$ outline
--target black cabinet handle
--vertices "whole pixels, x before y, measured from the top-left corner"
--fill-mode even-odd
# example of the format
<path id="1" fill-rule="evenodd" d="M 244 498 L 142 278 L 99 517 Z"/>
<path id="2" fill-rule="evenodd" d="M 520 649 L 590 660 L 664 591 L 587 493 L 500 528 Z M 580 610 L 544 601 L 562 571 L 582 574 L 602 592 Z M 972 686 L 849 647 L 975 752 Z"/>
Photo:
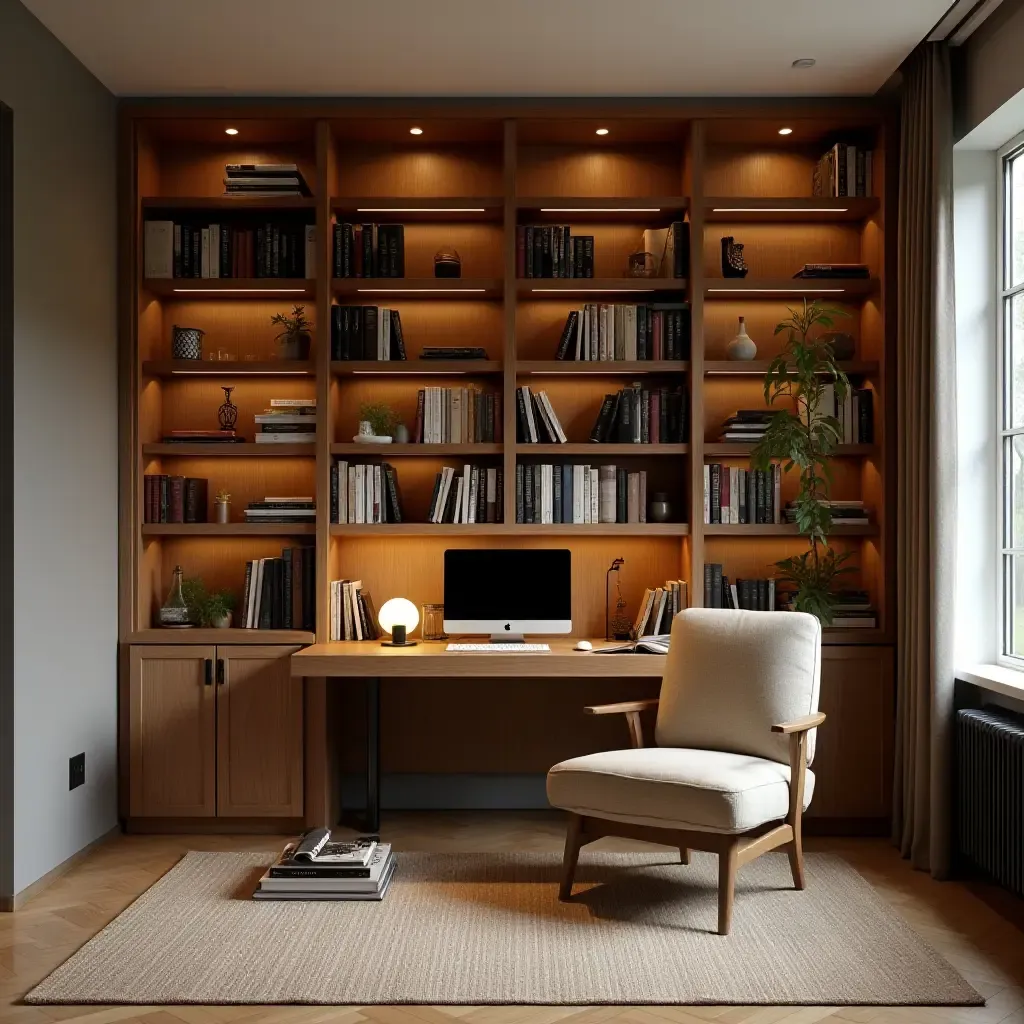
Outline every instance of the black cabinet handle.
<path id="1" fill-rule="evenodd" d="M 204 684 L 208 686 L 212 685 L 213 679 L 213 663 L 212 659 L 205 659 L 204 666 Z"/>
<path id="2" fill-rule="evenodd" d="M 226 681 L 225 659 L 219 658 L 217 661 L 217 681 L 218 685 L 223 685 Z"/>

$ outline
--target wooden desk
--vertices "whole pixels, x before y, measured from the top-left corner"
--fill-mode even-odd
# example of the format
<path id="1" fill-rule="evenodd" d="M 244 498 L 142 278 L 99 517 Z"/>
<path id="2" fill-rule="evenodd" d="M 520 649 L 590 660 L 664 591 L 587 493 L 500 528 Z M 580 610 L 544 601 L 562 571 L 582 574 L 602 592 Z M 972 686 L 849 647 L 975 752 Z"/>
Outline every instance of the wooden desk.
<path id="1" fill-rule="evenodd" d="M 385 678 L 449 678 L 453 677 L 536 678 L 662 678 L 666 656 L 647 654 L 603 655 L 572 650 L 579 638 L 551 638 L 544 640 L 552 649 L 547 652 L 447 652 L 447 641 L 418 643 L 410 648 L 382 647 L 378 641 L 314 644 L 291 655 L 292 676 L 311 680 L 362 679 L 367 690 L 367 795 L 365 829 L 374 832 L 379 828 L 380 796 L 380 679 Z M 610 646 L 610 641 L 591 640 L 594 647 Z M 326 773 L 327 756 L 324 750 L 322 771 Z"/>

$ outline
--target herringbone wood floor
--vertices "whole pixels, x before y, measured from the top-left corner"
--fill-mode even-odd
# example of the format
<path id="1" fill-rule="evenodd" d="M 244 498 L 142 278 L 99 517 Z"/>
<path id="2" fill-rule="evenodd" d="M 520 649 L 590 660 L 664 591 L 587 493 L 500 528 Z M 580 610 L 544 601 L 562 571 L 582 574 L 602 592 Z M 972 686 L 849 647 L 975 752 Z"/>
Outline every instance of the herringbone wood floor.
<path id="1" fill-rule="evenodd" d="M 654 1024 L 815 1024 L 830 1017 L 862 1024 L 1024 1024 L 1024 935 L 959 883 L 938 883 L 909 868 L 883 840 L 809 840 L 810 849 L 827 849 L 845 856 L 928 942 L 938 949 L 988 1001 L 984 1008 L 614 1007 L 288 1007 L 224 1006 L 31 1007 L 20 1004 L 22 995 L 142 893 L 188 850 L 277 850 L 282 841 L 271 837 L 119 836 L 101 847 L 16 914 L 0 915 L 0 1021 L 33 1024 L 72 1019 L 83 1024 L 229 1024 L 452 1024 L 455 1017 L 468 1024 Z M 562 822 L 557 816 L 536 814 L 464 814 L 387 815 L 386 836 L 403 850 L 476 851 L 511 849 L 561 850 Z M 638 845 L 605 840 L 606 848 L 629 849 Z"/>

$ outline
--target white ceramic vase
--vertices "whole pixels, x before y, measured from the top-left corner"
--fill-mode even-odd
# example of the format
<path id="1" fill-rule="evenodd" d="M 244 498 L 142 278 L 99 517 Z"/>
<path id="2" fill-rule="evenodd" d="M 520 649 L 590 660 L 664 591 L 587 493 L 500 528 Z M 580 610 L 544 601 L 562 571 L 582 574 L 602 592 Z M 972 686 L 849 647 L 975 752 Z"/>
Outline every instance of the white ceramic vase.
<path id="1" fill-rule="evenodd" d="M 745 318 L 741 316 L 738 320 L 738 333 L 727 346 L 727 355 L 730 360 L 753 360 L 757 352 L 756 345 L 746 332 Z"/>

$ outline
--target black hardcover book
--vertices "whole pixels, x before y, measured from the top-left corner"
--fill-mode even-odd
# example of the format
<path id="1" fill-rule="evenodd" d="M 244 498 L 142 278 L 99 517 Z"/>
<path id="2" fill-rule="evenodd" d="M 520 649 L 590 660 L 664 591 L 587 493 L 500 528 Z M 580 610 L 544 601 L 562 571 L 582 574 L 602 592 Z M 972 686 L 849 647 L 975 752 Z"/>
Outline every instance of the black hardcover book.
<path id="1" fill-rule="evenodd" d="M 523 465 L 521 463 L 516 465 L 516 523 L 521 524 L 525 522 L 525 513 L 524 490 L 525 486 L 524 479 Z"/>
<path id="2" fill-rule="evenodd" d="M 550 228 L 546 228 L 539 231 L 540 241 L 540 266 L 541 272 L 538 276 L 545 278 L 551 278 L 553 275 L 552 270 L 553 264 L 551 248 L 552 234 Z M 537 268 L 535 261 L 535 275 Z"/>
<path id="3" fill-rule="evenodd" d="M 330 523 L 337 523 L 340 509 L 339 500 L 340 496 L 339 485 L 339 478 L 340 472 L 338 459 L 336 459 L 331 467 L 330 486 Z"/>
<path id="4" fill-rule="evenodd" d="M 207 480 L 203 478 L 186 478 L 184 488 L 184 523 L 199 523 L 207 521 Z"/>
<path id="5" fill-rule="evenodd" d="M 404 257 L 405 253 L 404 244 L 404 225 L 393 225 L 393 230 L 389 244 L 390 248 L 391 266 L 392 276 L 396 278 L 405 278 Z"/>
<path id="6" fill-rule="evenodd" d="M 374 237 L 375 233 L 374 224 L 361 224 L 361 230 L 363 278 L 370 278 L 376 276 Z"/>
<path id="7" fill-rule="evenodd" d="M 565 463 L 560 467 L 561 487 L 563 497 L 562 504 L 562 522 L 571 524 L 573 520 L 573 468 L 571 464 Z"/>
<path id="8" fill-rule="evenodd" d="M 293 628 L 292 614 L 294 573 L 293 560 L 296 549 L 289 547 L 282 550 L 283 572 L 283 607 L 282 612 L 283 628 L 288 629 Z"/>
<path id="9" fill-rule="evenodd" d="M 768 522 L 766 518 L 766 498 L 765 473 L 761 469 L 754 472 L 755 478 L 755 524 L 764 524 Z"/>
<path id="10" fill-rule="evenodd" d="M 768 606 L 768 583 L 767 579 L 756 579 L 757 601 L 757 610 L 762 611 L 767 611 L 771 610 Z"/>
<path id="11" fill-rule="evenodd" d="M 342 314 L 342 307 L 335 305 L 331 307 L 331 357 L 332 361 L 341 360 Z"/>
<path id="12" fill-rule="evenodd" d="M 571 269 L 572 260 L 571 256 L 572 242 L 570 226 L 567 225 L 562 228 L 562 240 L 559 252 L 561 277 L 564 278 L 570 278 L 574 276 Z"/>
<path id="13" fill-rule="evenodd" d="M 377 326 L 379 311 L 376 306 L 363 306 L 362 311 L 362 359 L 372 361 L 378 361 L 377 340 Z"/>
<path id="14" fill-rule="evenodd" d="M 746 486 L 745 505 L 741 515 L 741 523 L 745 525 L 750 525 L 756 523 L 756 473 L 752 470 L 746 471 L 745 484 Z"/>
<path id="15" fill-rule="evenodd" d="M 594 274 L 594 236 L 583 236 L 583 253 L 582 266 L 584 278 L 593 278 Z"/>
<path id="16" fill-rule="evenodd" d="M 397 484 L 396 472 L 390 464 L 385 463 L 383 467 L 386 475 L 386 479 L 391 515 L 390 522 L 398 523 L 402 522 L 402 517 L 401 504 Z"/>
<path id="17" fill-rule="evenodd" d="M 533 271 L 532 276 L 535 278 L 543 278 L 547 276 L 545 272 L 544 243 L 546 232 L 543 227 L 537 226 L 531 229 L 533 234 L 533 244 L 532 248 L 533 256 L 532 267 Z"/>
<path id="18" fill-rule="evenodd" d="M 407 356 L 401 324 L 400 311 L 393 309 L 390 312 L 391 319 L 390 330 L 390 337 L 391 345 L 390 354 L 392 360 L 407 361 Z"/>
<path id="19" fill-rule="evenodd" d="M 272 600 L 273 588 L 272 581 L 274 558 L 263 559 L 263 572 L 260 585 L 259 608 L 259 617 L 256 628 L 263 629 L 272 629 Z"/>
<path id="20" fill-rule="evenodd" d="M 628 476 L 625 468 L 619 467 L 616 470 L 616 523 L 626 523 L 628 520 Z"/>
<path id="21" fill-rule="evenodd" d="M 384 277 L 392 277 L 391 268 L 391 256 L 390 239 L 392 232 L 391 225 L 377 225 L 376 232 L 377 237 L 376 254 L 377 276 Z"/>
<path id="22" fill-rule="evenodd" d="M 526 524 L 534 524 L 534 481 L 533 466 L 528 466 L 525 470 L 524 513 Z"/>
<path id="23" fill-rule="evenodd" d="M 687 277 L 689 270 L 690 226 L 688 222 L 678 221 L 671 224 L 674 238 L 674 257 L 673 276 L 678 279 Z"/>
<path id="24" fill-rule="evenodd" d="M 633 443 L 633 418 L 635 414 L 634 401 L 634 392 L 630 389 L 623 389 L 619 394 L 619 398 L 617 406 L 617 431 L 615 440 L 620 443 Z"/>
<path id="25" fill-rule="evenodd" d="M 535 231 L 534 226 L 528 225 L 525 229 L 525 255 L 526 277 L 531 278 L 535 277 L 534 253 L 535 235 Z"/>
<path id="26" fill-rule="evenodd" d="M 517 405 L 517 443 L 531 443 L 530 435 L 525 404 L 525 398 L 522 389 L 517 387 L 516 389 Z"/>
<path id="27" fill-rule="evenodd" d="M 643 390 L 638 395 L 640 410 L 640 443 L 646 444 L 650 444 L 650 394 L 647 390 Z"/>
<path id="28" fill-rule="evenodd" d="M 604 396 L 600 409 L 589 436 L 590 442 L 599 443 L 604 441 L 608 434 L 608 429 L 615 409 L 616 395 L 610 394 Z"/>
<path id="29" fill-rule="evenodd" d="M 571 310 L 567 317 L 556 353 L 555 360 L 565 360 L 572 357 L 569 354 L 571 348 L 575 352 L 574 345 L 580 314 L 580 310 Z"/>
<path id="30" fill-rule="evenodd" d="M 704 607 L 709 608 L 713 607 L 713 593 L 714 569 L 712 563 L 704 563 Z"/>
<path id="31" fill-rule="evenodd" d="M 858 405 L 857 441 L 861 444 L 872 444 L 874 440 L 873 419 L 873 391 L 868 388 L 856 390 Z"/>
<path id="32" fill-rule="evenodd" d="M 712 607 L 717 608 L 723 608 L 723 568 L 721 564 L 713 564 L 712 597 Z"/>
<path id="33" fill-rule="evenodd" d="M 428 521 L 432 521 L 436 510 L 436 505 L 443 478 L 443 473 L 439 472 L 435 476 L 434 486 L 428 507 L 428 511 L 427 515 Z"/>

